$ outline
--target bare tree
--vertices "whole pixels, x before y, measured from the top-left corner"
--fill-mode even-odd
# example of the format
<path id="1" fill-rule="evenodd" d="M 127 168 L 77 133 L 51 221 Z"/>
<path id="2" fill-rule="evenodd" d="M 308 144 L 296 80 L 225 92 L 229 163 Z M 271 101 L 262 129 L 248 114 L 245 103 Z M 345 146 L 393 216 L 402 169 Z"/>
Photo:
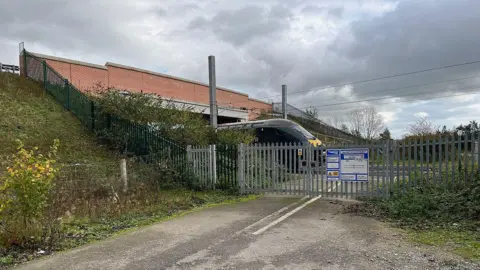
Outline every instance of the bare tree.
<path id="1" fill-rule="evenodd" d="M 333 115 L 335 116 L 323 117 L 322 116 L 321 121 L 333 127 L 344 130 L 343 129 L 344 124 L 345 126 L 345 120 L 343 116 Z M 346 133 L 347 132 L 349 132 L 347 127 Z"/>
<path id="2" fill-rule="evenodd" d="M 346 123 L 352 134 L 362 135 L 361 136 L 366 139 L 373 139 L 377 138 L 384 128 L 383 120 L 381 116 L 374 107 L 367 107 L 353 110 L 348 113 L 346 117 Z"/>
<path id="3" fill-rule="evenodd" d="M 349 133 L 350 131 L 348 127 L 344 122 L 342 125 L 341 123 L 340 129 L 345 132 Z"/>
<path id="4" fill-rule="evenodd" d="M 408 135 L 413 136 L 423 136 L 433 134 L 437 133 L 435 132 L 440 129 L 440 126 L 434 126 L 432 122 L 426 117 L 422 117 L 419 119 L 414 123 L 409 125 L 408 130 Z"/>
<path id="5" fill-rule="evenodd" d="M 310 107 L 305 110 L 305 114 L 306 114 L 310 117 L 314 119 L 318 119 L 319 117 L 319 113 L 317 108 L 315 107 Z"/>

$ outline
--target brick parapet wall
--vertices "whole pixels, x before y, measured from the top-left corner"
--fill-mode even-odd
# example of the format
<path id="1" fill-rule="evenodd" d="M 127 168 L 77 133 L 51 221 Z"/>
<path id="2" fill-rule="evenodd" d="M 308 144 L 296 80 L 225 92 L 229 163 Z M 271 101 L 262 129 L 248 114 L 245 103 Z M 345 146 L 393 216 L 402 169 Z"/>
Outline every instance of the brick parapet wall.
<path id="1" fill-rule="evenodd" d="M 209 92 L 208 85 L 198 82 L 154 72 L 107 62 L 105 66 L 39 54 L 34 54 L 38 57 L 43 59 L 54 69 L 79 89 L 84 91 L 91 90 L 98 86 L 112 88 L 134 92 L 139 92 L 154 93 L 166 98 L 208 104 L 209 102 Z M 246 94 L 229 89 L 217 87 L 217 103 L 221 106 L 248 109 L 250 121 L 257 118 L 261 111 L 272 112 L 272 104 L 252 99 Z M 20 66 L 23 66 L 22 56 L 20 56 Z"/>

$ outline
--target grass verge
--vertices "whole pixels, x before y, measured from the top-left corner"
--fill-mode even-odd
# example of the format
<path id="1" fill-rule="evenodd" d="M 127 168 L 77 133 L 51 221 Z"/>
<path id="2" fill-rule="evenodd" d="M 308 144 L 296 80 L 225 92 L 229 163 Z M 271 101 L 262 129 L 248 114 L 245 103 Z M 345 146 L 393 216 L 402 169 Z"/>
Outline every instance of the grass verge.
<path id="1" fill-rule="evenodd" d="M 435 230 L 423 231 L 408 230 L 409 237 L 411 241 L 428 245 L 437 246 L 455 253 L 465 258 L 471 259 L 475 261 L 480 261 L 480 233 L 476 233 L 467 231 L 455 231 L 451 229 L 433 229 Z"/>
<path id="2" fill-rule="evenodd" d="M 149 225 L 193 212 L 199 210 L 220 205 L 249 201 L 258 198 L 258 195 L 239 196 L 226 192 L 210 191 L 204 192 L 184 190 L 169 190 L 160 192 L 159 197 L 162 197 L 161 203 L 152 204 L 147 206 L 143 203 L 137 207 L 130 207 L 130 211 L 119 215 L 99 216 L 95 218 L 77 217 L 71 217 L 63 221 L 61 228 L 61 238 L 56 246 L 52 248 L 48 248 L 26 249 L 13 246 L 8 249 L 0 247 L 0 269 L 5 268 L 56 252 L 64 251 L 90 243 L 108 238 L 112 236 L 127 232 L 136 228 Z"/>
<path id="3" fill-rule="evenodd" d="M 440 247 L 460 255 L 469 260 L 480 261 L 480 175 L 476 172 L 470 172 L 467 183 L 462 179 L 455 179 L 454 183 L 446 183 L 435 186 L 427 185 L 423 179 L 416 179 L 418 183 L 417 187 L 410 187 L 402 193 L 400 187 L 395 189 L 391 197 L 386 199 L 380 198 L 370 198 L 362 199 L 362 202 L 348 206 L 345 211 L 349 213 L 371 217 L 388 222 L 407 231 L 412 241 Z M 456 175 L 464 175 L 462 171 Z"/>
<path id="4" fill-rule="evenodd" d="M 443 249 L 461 256 L 466 259 L 480 262 L 480 229 L 478 222 L 467 220 L 461 220 L 456 222 L 425 219 L 421 221 L 406 217 L 400 217 L 393 215 L 390 211 L 386 209 L 383 200 L 366 200 L 359 203 L 349 205 L 344 211 L 348 213 L 374 218 L 378 220 L 392 224 L 395 227 L 403 229 L 408 235 L 410 241 L 427 245 L 439 247 Z"/>
<path id="5" fill-rule="evenodd" d="M 59 162 L 65 163 L 108 162 L 115 162 L 119 157 L 109 150 L 108 146 L 100 144 L 93 134 L 72 114 L 66 110 L 51 97 L 39 84 L 16 75 L 0 72 L 0 166 L 6 158 L 16 151 L 15 139 L 20 139 L 25 143 L 27 148 L 37 146 L 40 151 L 47 151 L 55 139 L 59 139 L 61 144 L 58 152 L 59 156 Z"/>

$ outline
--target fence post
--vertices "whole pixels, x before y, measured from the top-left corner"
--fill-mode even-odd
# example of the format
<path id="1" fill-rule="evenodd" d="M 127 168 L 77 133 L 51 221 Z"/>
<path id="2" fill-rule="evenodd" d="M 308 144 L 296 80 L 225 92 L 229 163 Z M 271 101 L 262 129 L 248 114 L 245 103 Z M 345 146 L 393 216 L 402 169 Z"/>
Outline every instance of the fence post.
<path id="1" fill-rule="evenodd" d="M 193 164 L 192 146 L 191 145 L 187 145 L 186 148 L 186 162 L 184 162 L 184 174 L 189 175 L 194 173 Z M 189 183 L 188 184 L 192 185 L 195 183 Z M 195 176 L 196 178 L 196 175 Z"/>
<path id="2" fill-rule="evenodd" d="M 476 169 L 480 170 L 480 147 L 479 143 L 480 139 L 478 139 L 475 143 L 475 149 L 474 153 L 477 153 L 475 154 L 474 154 L 476 163 L 479 168 Z M 476 135 L 480 137 L 480 134 Z"/>
<path id="3" fill-rule="evenodd" d="M 239 145 L 238 150 L 238 154 L 237 152 L 238 158 L 237 177 L 240 190 L 240 193 L 243 194 L 245 193 L 245 185 L 244 180 L 245 174 L 245 160 L 244 149 L 244 145 L 243 143 Z"/>
<path id="4" fill-rule="evenodd" d="M 121 180 L 123 184 L 123 191 L 125 194 L 128 190 L 128 181 L 127 174 L 126 159 L 121 159 L 120 162 L 120 168 Z"/>
<path id="5" fill-rule="evenodd" d="M 208 181 L 210 181 L 212 189 L 214 185 L 213 184 L 212 163 L 212 145 L 208 145 L 208 151 L 206 159 L 207 159 L 207 175 Z"/>
<path id="6" fill-rule="evenodd" d="M 91 113 L 91 128 L 93 132 L 95 129 L 95 105 L 93 100 L 90 101 Z"/>
<path id="7" fill-rule="evenodd" d="M 387 193 L 387 196 L 391 196 L 393 192 L 393 188 L 395 183 L 394 175 L 394 168 L 395 150 L 397 149 L 396 144 L 396 142 L 390 139 L 389 141 L 388 139 L 388 146 L 389 150 L 388 152 L 389 170 L 389 193 Z"/>
<path id="8" fill-rule="evenodd" d="M 191 150 L 192 146 L 191 145 L 187 145 L 186 149 L 187 155 L 187 162 L 191 162 L 192 157 L 191 156 Z"/>
<path id="9" fill-rule="evenodd" d="M 211 171 L 210 176 L 211 174 L 212 183 L 212 187 L 215 191 L 217 181 L 216 164 L 216 145 L 210 145 L 210 164 L 209 168 Z"/>
<path id="10" fill-rule="evenodd" d="M 28 78 L 27 70 L 28 72 L 27 65 L 27 54 L 26 49 L 23 49 L 23 58 L 24 64 L 23 66 L 24 70 L 24 74 L 25 78 Z"/>
<path id="11" fill-rule="evenodd" d="M 307 169 L 308 173 L 308 194 L 309 196 L 313 196 L 317 192 L 313 189 L 315 188 L 314 181 L 314 173 L 313 171 L 315 167 L 313 165 L 312 167 L 313 160 L 314 162 L 313 153 L 314 149 L 312 145 L 310 144 L 308 144 L 307 155 L 307 159 L 308 165 Z"/>
<path id="12" fill-rule="evenodd" d="M 44 85 L 44 89 L 47 90 L 47 67 L 46 62 L 47 61 L 43 60 L 43 69 Z"/>
<path id="13" fill-rule="evenodd" d="M 217 169 L 217 149 L 215 143 L 213 146 L 213 165 L 214 181 L 215 185 L 216 185 L 218 180 Z"/>
<path id="14" fill-rule="evenodd" d="M 68 109 L 66 110 L 70 110 L 70 89 L 68 79 L 64 79 L 64 86 L 66 94 L 66 102 L 65 107 Z"/>
<path id="15" fill-rule="evenodd" d="M 3 70 L 3 66 L 1 62 L 0 63 L 0 72 L 4 71 Z"/>

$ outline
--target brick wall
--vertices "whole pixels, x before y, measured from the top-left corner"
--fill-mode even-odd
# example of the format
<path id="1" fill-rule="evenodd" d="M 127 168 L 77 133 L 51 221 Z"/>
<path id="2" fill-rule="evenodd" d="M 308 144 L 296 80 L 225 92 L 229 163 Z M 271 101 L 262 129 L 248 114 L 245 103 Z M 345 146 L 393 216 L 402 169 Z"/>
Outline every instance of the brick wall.
<path id="1" fill-rule="evenodd" d="M 48 64 L 74 85 L 81 90 L 87 90 L 91 89 L 97 85 L 135 92 L 139 92 L 154 93 L 166 98 L 208 104 L 209 102 L 209 90 L 207 85 L 201 83 L 154 72 L 121 65 L 113 63 L 108 63 L 104 66 L 44 55 L 36 54 L 39 57 L 45 59 Z M 219 106 L 239 108 L 244 108 L 249 110 L 249 120 L 257 118 L 261 111 L 272 111 L 272 104 L 252 99 L 245 94 L 235 91 L 219 87 L 217 87 L 217 102 Z M 20 57 L 20 67 L 24 62 Z"/>

